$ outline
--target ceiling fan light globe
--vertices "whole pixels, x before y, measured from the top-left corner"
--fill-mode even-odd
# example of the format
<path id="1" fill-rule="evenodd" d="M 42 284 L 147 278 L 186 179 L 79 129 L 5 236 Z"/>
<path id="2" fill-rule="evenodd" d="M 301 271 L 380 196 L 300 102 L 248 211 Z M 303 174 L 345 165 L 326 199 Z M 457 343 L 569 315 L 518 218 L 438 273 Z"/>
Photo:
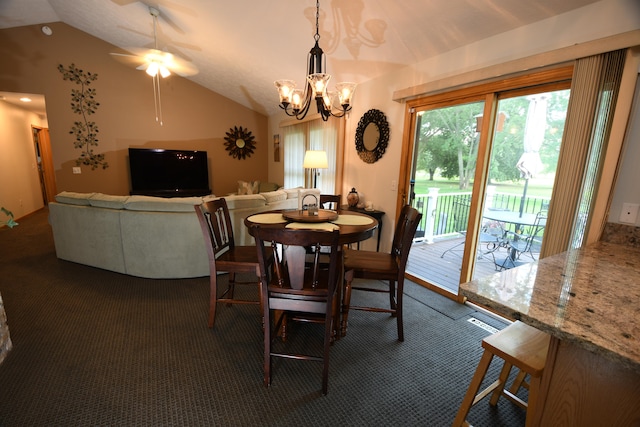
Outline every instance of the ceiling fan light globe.
<path id="1" fill-rule="evenodd" d="M 158 74 L 159 66 L 157 62 L 151 62 L 148 67 L 147 66 L 146 72 L 148 75 L 153 77 L 157 75 Z"/>
<path id="2" fill-rule="evenodd" d="M 171 74 L 170 70 L 166 67 L 164 66 L 160 66 L 159 69 L 160 74 L 162 78 L 165 78 L 171 75 Z"/>

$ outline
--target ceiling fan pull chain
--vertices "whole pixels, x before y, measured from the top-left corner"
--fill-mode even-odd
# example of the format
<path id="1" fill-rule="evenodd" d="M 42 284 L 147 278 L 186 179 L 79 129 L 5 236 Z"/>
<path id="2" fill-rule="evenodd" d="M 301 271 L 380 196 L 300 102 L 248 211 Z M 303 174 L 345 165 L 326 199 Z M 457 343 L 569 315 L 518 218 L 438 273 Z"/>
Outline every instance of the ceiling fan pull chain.
<path id="1" fill-rule="evenodd" d="M 154 100 L 155 113 L 156 117 L 156 121 L 162 126 L 163 124 L 162 111 L 161 100 L 160 87 L 159 83 L 160 79 L 158 75 L 153 76 Z"/>

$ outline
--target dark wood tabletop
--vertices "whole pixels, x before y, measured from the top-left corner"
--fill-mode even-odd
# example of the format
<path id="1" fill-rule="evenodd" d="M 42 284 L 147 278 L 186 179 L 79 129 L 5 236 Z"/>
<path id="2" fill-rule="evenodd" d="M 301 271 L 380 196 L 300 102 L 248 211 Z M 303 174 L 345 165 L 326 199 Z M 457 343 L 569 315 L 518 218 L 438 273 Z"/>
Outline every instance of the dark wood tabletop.
<path id="1" fill-rule="evenodd" d="M 325 223 L 309 223 L 309 227 L 315 227 L 319 224 L 334 224 L 338 226 L 340 235 L 339 243 L 342 244 L 356 243 L 367 239 L 373 236 L 374 232 L 378 226 L 378 221 L 370 216 L 356 212 L 345 210 L 339 210 L 337 219 L 333 221 Z M 281 222 L 272 222 L 274 215 L 265 222 L 260 221 L 261 218 L 266 218 L 265 214 L 282 214 L 286 210 L 272 210 L 251 215 L 245 218 L 244 222 L 252 236 L 252 226 L 256 224 L 265 227 L 284 227 L 288 224 L 294 222 L 283 217 Z M 360 222 L 356 224 L 348 224 L 351 222 Z"/>

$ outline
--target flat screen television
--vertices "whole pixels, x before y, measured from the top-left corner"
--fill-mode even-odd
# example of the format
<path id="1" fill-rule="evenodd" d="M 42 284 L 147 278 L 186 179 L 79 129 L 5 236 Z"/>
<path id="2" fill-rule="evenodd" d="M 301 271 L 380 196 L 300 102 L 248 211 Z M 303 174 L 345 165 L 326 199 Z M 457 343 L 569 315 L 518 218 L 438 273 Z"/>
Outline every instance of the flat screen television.
<path id="1" fill-rule="evenodd" d="M 180 197 L 199 196 L 211 194 L 208 176 L 208 163 L 206 151 L 176 150 L 162 149 L 129 148 L 129 161 L 131 180 L 131 194 L 138 195 L 146 195 L 166 197 Z"/>

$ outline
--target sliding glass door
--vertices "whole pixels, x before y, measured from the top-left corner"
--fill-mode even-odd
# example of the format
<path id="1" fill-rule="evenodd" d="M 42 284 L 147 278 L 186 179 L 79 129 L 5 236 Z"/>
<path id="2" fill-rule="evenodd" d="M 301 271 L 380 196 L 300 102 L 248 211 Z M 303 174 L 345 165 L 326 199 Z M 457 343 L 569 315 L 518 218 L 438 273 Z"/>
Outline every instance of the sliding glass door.
<path id="1" fill-rule="evenodd" d="M 481 276 L 491 274 L 538 258 L 546 221 L 546 214 L 551 196 L 569 96 L 569 80 L 565 80 L 529 86 L 526 81 L 514 81 L 514 87 L 501 90 L 477 90 L 475 94 L 469 90 L 427 98 L 411 106 L 408 130 L 412 138 L 406 138 L 406 152 L 410 159 L 402 177 L 407 183 L 406 200 L 424 214 L 411 251 L 407 271 L 411 278 L 446 295 L 457 296 L 459 284 Z"/>
<path id="2" fill-rule="evenodd" d="M 419 277 L 423 277 L 453 293 L 457 292 L 464 256 L 475 171 L 478 152 L 480 130 L 477 125 L 484 109 L 484 100 L 470 102 L 424 110 L 416 113 L 415 144 L 411 174 L 411 204 L 422 211 L 424 220 L 416 236 L 416 242 L 412 250 L 423 262 L 418 261 L 418 257 L 414 256 L 409 262 L 408 271 Z M 435 263 L 439 264 L 439 268 L 430 268 Z"/>

